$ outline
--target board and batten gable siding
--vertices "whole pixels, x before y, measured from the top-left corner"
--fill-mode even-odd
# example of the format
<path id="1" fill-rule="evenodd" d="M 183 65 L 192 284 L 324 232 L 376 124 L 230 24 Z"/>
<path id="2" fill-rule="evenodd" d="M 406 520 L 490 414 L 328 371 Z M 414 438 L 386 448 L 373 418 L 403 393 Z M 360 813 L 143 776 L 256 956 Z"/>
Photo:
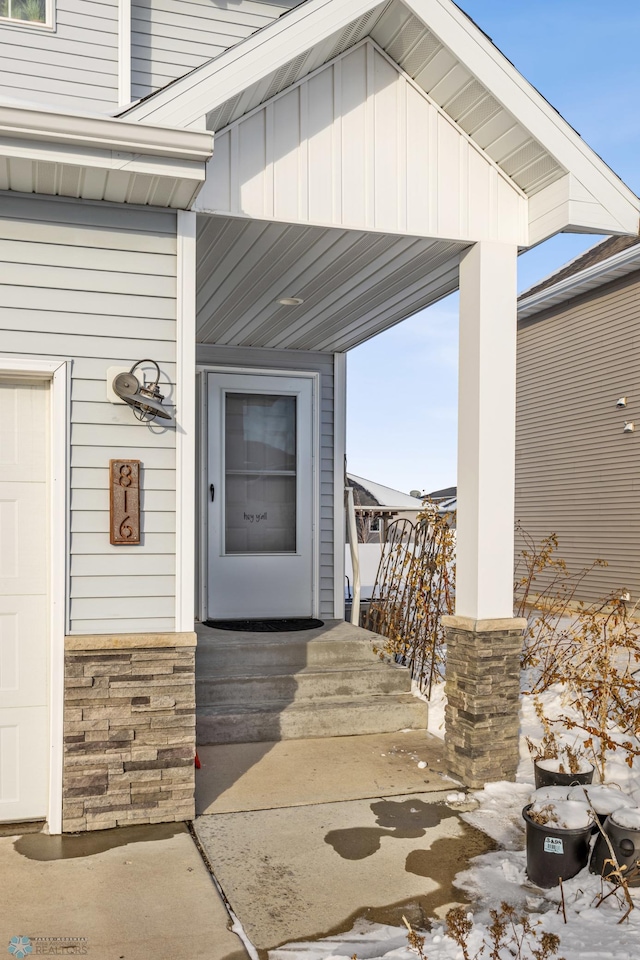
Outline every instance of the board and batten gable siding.
<path id="1" fill-rule="evenodd" d="M 334 615 L 334 376 L 334 357 L 331 353 L 235 347 L 197 344 L 196 360 L 200 366 L 218 366 L 275 371 L 308 371 L 320 374 L 320 439 L 319 513 L 320 517 L 319 572 L 319 616 L 332 619 Z"/>
<path id="2" fill-rule="evenodd" d="M 629 590 L 634 603 L 640 599 L 640 324 L 640 272 L 518 324 L 518 356 L 516 468 L 516 518 L 536 541 L 554 532 L 559 538 L 558 556 L 565 559 L 574 573 L 597 559 L 606 560 L 609 566 L 596 568 L 580 588 L 576 599 L 594 601 L 614 591 Z M 623 433 L 624 421 L 635 421 L 636 433 Z M 616 408 L 616 401 L 626 395 L 629 400 L 627 409 Z M 516 557 L 524 544 L 516 536 Z"/>
<path id="3" fill-rule="evenodd" d="M 55 0 L 54 29 L 16 25 L 0 20 L 0 93 L 9 98 L 51 107 L 67 108 L 95 113 L 112 113 L 118 104 L 118 0 Z"/>
<path id="4" fill-rule="evenodd" d="M 370 40 L 365 40 L 215 134 L 215 147 L 195 209 L 214 214 L 396 233 L 412 236 L 467 241 L 487 239 L 511 243 L 526 243 L 527 201 L 501 171 L 453 121 Z"/>
<path id="5" fill-rule="evenodd" d="M 235 0 L 231 3 L 226 0 L 132 0 L 132 99 L 142 98 L 196 68 L 252 34 L 300 4 L 303 0 Z"/>
<path id="6" fill-rule="evenodd" d="M 149 356 L 158 361 L 162 372 L 161 391 L 171 404 L 176 370 L 176 214 L 4 195 L 0 209 L 0 353 L 11 356 L 45 356 L 71 360 L 70 496 L 70 632 L 78 634 L 173 631 L 175 620 L 175 428 L 139 424 L 129 407 L 106 401 L 106 371 L 111 366 L 126 366 Z M 142 545 L 111 547 L 109 535 L 109 459 L 140 459 L 143 464 L 141 506 Z"/>

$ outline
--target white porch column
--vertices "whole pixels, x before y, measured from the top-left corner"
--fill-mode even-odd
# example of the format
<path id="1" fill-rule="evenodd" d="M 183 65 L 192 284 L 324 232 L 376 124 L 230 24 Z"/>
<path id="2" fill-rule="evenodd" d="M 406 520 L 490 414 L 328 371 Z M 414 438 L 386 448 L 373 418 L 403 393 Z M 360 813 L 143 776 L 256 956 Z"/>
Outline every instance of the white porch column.
<path id="1" fill-rule="evenodd" d="M 480 241 L 462 256 L 460 267 L 460 325 L 456 616 L 442 618 L 447 638 L 445 751 L 449 771 L 474 789 L 488 781 L 514 778 L 518 762 L 519 708 L 519 658 L 525 621 L 513 619 L 516 356 L 516 267 L 517 249 L 515 245 Z"/>
<path id="2" fill-rule="evenodd" d="M 460 266 L 460 308 L 457 547 L 456 615 L 477 619 L 509 618 L 513 616 L 513 554 L 514 532 L 516 349 L 517 313 L 517 250 L 516 245 L 480 242 L 463 255 Z"/>
<path id="3" fill-rule="evenodd" d="M 196 357 L 196 213 L 179 210 L 177 216 L 177 316 L 176 349 L 176 520 L 176 631 L 189 632 L 194 630 L 195 588 L 195 507 L 196 485 L 195 471 L 196 443 L 195 369 Z"/>

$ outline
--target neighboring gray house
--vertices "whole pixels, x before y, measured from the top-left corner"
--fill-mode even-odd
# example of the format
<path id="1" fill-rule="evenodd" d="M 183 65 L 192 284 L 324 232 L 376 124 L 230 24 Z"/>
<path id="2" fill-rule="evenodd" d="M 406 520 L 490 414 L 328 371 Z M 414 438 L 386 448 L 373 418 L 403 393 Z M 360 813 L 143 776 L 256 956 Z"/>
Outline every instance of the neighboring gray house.
<path id="1" fill-rule="evenodd" d="M 193 815 L 195 730 L 194 618 L 343 617 L 344 543 L 345 372 L 347 351 L 459 287 L 461 294 L 457 616 L 446 625 L 465 653 L 465 703 L 451 677 L 446 762 L 469 785 L 513 773 L 517 759 L 516 697 L 493 680 L 492 661 L 477 655 L 477 636 L 488 638 L 501 666 L 515 652 L 522 623 L 512 620 L 516 269 L 517 252 L 563 230 L 638 235 L 639 201 L 451 0 L 5 0 L 0 6 L 0 389 L 2 400 L 0 459 L 0 821 L 46 820 L 50 833 L 188 818 Z M 157 386 L 170 417 L 143 424 L 112 389 L 115 376 L 140 364 L 136 375 Z M 498 719 L 487 738 L 486 713 Z"/>
<path id="2" fill-rule="evenodd" d="M 600 243 L 519 297 L 516 477 L 516 517 L 537 541 L 553 532 L 559 537 L 558 556 L 565 559 L 574 573 L 589 565 L 597 558 L 606 560 L 609 566 L 596 568 L 581 585 L 575 600 L 595 601 L 613 592 L 620 595 L 628 591 L 633 605 L 640 600 L 640 394 L 640 240 L 636 237 L 613 237 Z"/>
<path id="3" fill-rule="evenodd" d="M 387 538 L 387 531 L 389 524 L 396 520 L 408 520 L 414 524 L 423 508 L 421 499 L 352 474 L 347 474 L 347 485 L 353 489 L 354 505 L 359 543 L 384 543 Z"/>

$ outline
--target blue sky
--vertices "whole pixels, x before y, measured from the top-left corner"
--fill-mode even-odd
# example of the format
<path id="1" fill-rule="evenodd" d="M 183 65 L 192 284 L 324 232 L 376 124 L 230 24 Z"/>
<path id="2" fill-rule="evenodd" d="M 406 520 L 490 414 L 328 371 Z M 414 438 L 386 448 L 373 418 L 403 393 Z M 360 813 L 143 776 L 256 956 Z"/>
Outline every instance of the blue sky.
<path id="1" fill-rule="evenodd" d="M 502 0 L 459 0 L 459 4 L 518 68 L 628 185 L 640 195 L 640 0 Z M 457 376 L 457 296 L 452 296 L 348 353 L 348 471 L 405 491 L 416 488 L 433 490 L 456 482 Z M 524 289 L 598 241 L 596 237 L 561 235 L 522 255 L 519 260 L 519 289 Z"/>

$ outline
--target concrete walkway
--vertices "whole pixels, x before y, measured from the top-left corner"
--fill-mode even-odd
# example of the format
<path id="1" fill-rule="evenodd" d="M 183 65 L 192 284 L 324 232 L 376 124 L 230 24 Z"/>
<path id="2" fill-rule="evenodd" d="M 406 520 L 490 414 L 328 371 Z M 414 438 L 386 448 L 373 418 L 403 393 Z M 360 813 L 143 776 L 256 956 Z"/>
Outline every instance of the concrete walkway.
<path id="1" fill-rule="evenodd" d="M 203 768 L 198 773 L 196 833 L 226 897 L 260 955 L 286 942 L 318 938 L 350 929 L 359 917 L 401 925 L 403 914 L 419 927 L 427 918 L 443 913 L 464 898 L 453 886 L 453 879 L 472 857 L 493 848 L 489 838 L 465 824 L 459 817 L 460 804 L 445 801 L 461 788 L 441 775 L 441 741 L 423 732 L 410 731 L 392 734 L 215 746 L 198 748 Z"/>
<path id="2" fill-rule="evenodd" d="M 459 804 L 446 801 L 460 787 L 441 775 L 441 742 L 422 731 L 389 734 L 202 747 L 197 782 L 198 817 L 194 825 L 199 844 L 231 907 L 262 957 L 285 942 L 312 939 L 348 930 L 359 917 L 400 925 L 403 913 L 417 926 L 464 898 L 453 886 L 454 875 L 475 855 L 491 848 L 489 838 L 461 822 Z M 230 929 L 229 915 L 187 826 L 171 824 L 117 829 L 65 837 L 51 837 L 38 833 L 0 838 L 0 875 L 3 879 L 0 952 L 14 936 L 30 937 L 33 955 L 72 952 L 98 960 L 171 960 L 184 956 L 200 960 L 249 960 L 242 941 Z"/>
<path id="3" fill-rule="evenodd" d="M 187 956 L 193 960 L 248 960 L 241 940 L 229 930 L 229 917 L 189 831 L 183 823 L 115 829 L 59 838 L 38 834 L 0 838 L 0 875 L 2 879 L 2 908 L 0 914 L 0 955 L 5 955 L 11 937 L 24 936 L 31 938 L 32 955 L 68 952 L 95 960 L 171 960 Z"/>

